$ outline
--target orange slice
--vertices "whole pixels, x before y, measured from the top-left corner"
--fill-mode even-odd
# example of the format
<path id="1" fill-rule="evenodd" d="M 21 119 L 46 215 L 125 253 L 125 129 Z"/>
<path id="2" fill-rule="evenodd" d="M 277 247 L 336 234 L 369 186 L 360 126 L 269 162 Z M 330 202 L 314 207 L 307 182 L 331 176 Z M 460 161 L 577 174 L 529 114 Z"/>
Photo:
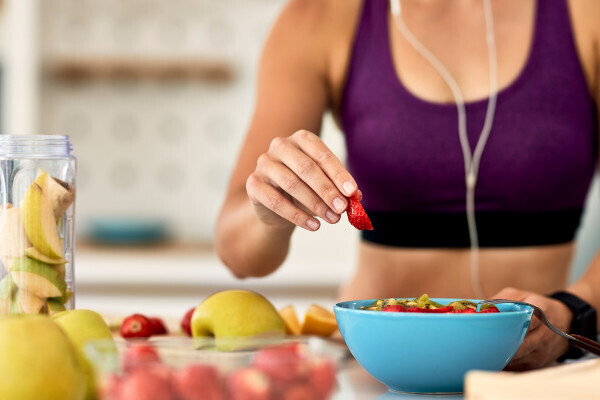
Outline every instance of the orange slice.
<path id="1" fill-rule="evenodd" d="M 284 321 L 286 330 L 286 334 L 291 335 L 299 335 L 301 332 L 301 326 L 294 307 L 291 305 L 289 305 L 279 310 L 279 313 Z"/>
<path id="2" fill-rule="evenodd" d="M 308 309 L 305 315 L 305 318 L 301 330 L 301 334 L 312 335 L 329 336 L 337 330 L 337 323 L 333 312 L 325 308 L 315 304 L 312 304 Z"/>

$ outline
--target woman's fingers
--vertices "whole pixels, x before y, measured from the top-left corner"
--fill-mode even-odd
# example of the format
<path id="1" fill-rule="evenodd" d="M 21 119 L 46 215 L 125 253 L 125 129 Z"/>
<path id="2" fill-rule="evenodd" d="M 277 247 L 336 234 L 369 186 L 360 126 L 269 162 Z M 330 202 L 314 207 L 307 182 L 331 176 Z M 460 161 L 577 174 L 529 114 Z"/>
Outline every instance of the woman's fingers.
<path id="1" fill-rule="evenodd" d="M 568 346 L 566 339 L 565 339 L 553 332 L 543 323 L 534 316 L 531 321 L 527 334 L 519 349 L 506 368 L 509 370 L 526 370 L 543 367 L 548 365 L 555 361 L 559 356 L 565 352 Z M 531 292 L 510 288 L 505 288 L 494 296 L 494 298 L 504 298 L 519 301 L 524 301 L 538 306 L 543 309 L 551 323 L 557 328 L 564 331 L 567 329 L 570 322 L 568 311 L 562 303 L 544 296 Z"/>
<path id="2" fill-rule="evenodd" d="M 282 189 L 289 193 L 317 215 L 324 217 L 326 211 L 331 210 L 338 214 L 342 214 L 345 210 L 347 206 L 347 201 L 344 195 L 340 193 L 336 186 L 327 176 L 318 164 L 308 155 L 288 142 L 279 146 L 287 146 L 286 151 L 280 153 L 280 161 L 290 170 L 290 176 L 283 177 L 279 176 L 275 178 L 283 178 L 283 182 Z M 300 181 L 304 184 L 300 186 Z"/>
<path id="3" fill-rule="evenodd" d="M 254 206 L 259 218 L 269 223 L 271 222 L 273 213 L 278 216 L 296 225 L 312 231 L 317 230 L 320 226 L 320 222 L 295 204 L 279 190 L 272 185 L 260 179 L 253 173 L 247 180 L 246 187 L 250 200 Z M 279 223 L 279 220 L 272 222 Z"/>
<path id="4" fill-rule="evenodd" d="M 268 210 L 294 224 L 315 231 L 320 225 L 313 215 L 321 218 L 330 223 L 336 223 L 347 207 L 347 196 L 360 194 L 353 179 L 339 160 L 316 135 L 306 131 L 299 131 L 287 138 L 277 138 L 272 141 L 268 152 L 259 157 L 255 172 L 248 178 L 246 188 L 251 201 L 262 219 L 268 222 L 270 217 Z"/>
<path id="5" fill-rule="evenodd" d="M 542 358 L 544 354 L 544 347 L 547 346 L 547 342 L 549 338 L 544 331 L 545 327 L 534 317 L 527 334 L 519 349 L 506 368 L 508 370 L 512 370 L 516 371 L 532 369 L 542 363 Z"/>
<path id="6" fill-rule="evenodd" d="M 290 169 L 284 164 L 271 160 L 269 156 L 265 156 L 259 161 L 262 165 L 258 168 L 265 168 L 269 170 L 269 181 L 274 187 L 279 188 L 288 195 L 303 206 L 309 212 L 326 220 L 331 223 L 336 223 L 339 219 L 339 215 L 334 212 L 313 189 L 309 186 L 310 182 L 320 178 L 321 173 L 316 169 L 306 173 L 311 179 L 304 178 L 297 173 Z M 294 154 L 295 158 L 307 160 L 307 157 L 299 154 Z M 297 149 L 292 148 L 288 153 L 300 153 Z M 304 161 L 307 165 L 309 161 Z M 342 211 L 345 210 L 345 204 Z"/>
<path id="7" fill-rule="evenodd" d="M 357 184 L 338 158 L 324 143 L 318 136 L 308 131 L 301 130 L 297 132 L 292 136 L 292 140 L 296 142 L 299 148 L 315 162 L 343 196 L 348 197 L 354 195 L 357 189 Z"/>

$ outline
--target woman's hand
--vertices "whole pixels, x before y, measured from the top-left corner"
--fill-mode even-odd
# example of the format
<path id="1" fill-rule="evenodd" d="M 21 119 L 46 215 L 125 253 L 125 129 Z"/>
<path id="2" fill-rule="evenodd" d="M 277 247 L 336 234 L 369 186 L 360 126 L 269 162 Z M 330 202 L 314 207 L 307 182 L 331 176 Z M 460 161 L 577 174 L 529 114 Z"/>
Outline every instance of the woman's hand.
<path id="1" fill-rule="evenodd" d="M 517 371 L 534 369 L 546 366 L 554 362 L 568 350 L 568 341 L 553 332 L 535 317 L 533 317 L 527 334 L 521 346 L 506 368 L 508 370 L 513 370 Z M 546 314 L 550 323 L 563 332 L 569 332 L 572 317 L 572 313 L 563 303 L 548 297 L 531 292 L 510 288 L 505 288 L 491 298 L 501 298 L 527 302 L 539 306 Z"/>
<path id="2" fill-rule="evenodd" d="M 247 193 L 256 214 L 261 221 L 271 226 L 290 226 L 295 225 L 315 232 L 321 225 L 314 215 L 330 223 L 337 223 L 347 206 L 347 197 L 357 194 L 360 198 L 356 183 L 340 161 L 318 136 L 306 130 L 300 130 L 288 137 L 276 137 L 270 144 L 268 151 L 259 157 L 255 171 L 249 176 L 246 182 Z"/>

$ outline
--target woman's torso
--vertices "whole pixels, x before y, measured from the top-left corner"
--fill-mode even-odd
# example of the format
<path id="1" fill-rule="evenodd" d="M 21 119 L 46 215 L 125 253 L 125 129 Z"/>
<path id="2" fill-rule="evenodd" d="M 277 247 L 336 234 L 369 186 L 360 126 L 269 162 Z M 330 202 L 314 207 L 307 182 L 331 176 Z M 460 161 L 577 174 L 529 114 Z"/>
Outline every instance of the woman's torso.
<path id="1" fill-rule="evenodd" d="M 359 264 L 356 275 L 340 293 L 341 298 L 397 296 L 410 296 L 425 292 L 438 296 L 451 296 L 472 297 L 474 293 L 469 281 L 469 249 L 414 249 L 386 246 L 363 242 L 360 246 Z M 412 8 L 409 2 L 403 2 L 407 24 L 442 61 L 457 80 L 467 103 L 480 103 L 477 107 L 485 108 L 488 84 L 487 48 L 482 36 L 485 30 L 481 1 L 454 2 L 458 6 L 443 10 L 445 17 L 433 14 L 427 10 Z M 568 278 L 568 268 L 574 248 L 572 243 L 562 243 L 557 245 L 490 248 L 480 250 L 480 273 L 485 295 L 491 295 L 507 285 L 545 292 L 564 287 Z M 536 3 L 532 1 L 493 2 L 498 48 L 498 80 L 500 91 L 511 89 L 522 74 L 522 70 L 530 65 L 529 55 L 533 42 L 536 11 Z M 453 102 L 453 96 L 439 76 L 393 28 L 390 33 L 393 62 L 401 91 L 403 85 L 408 95 L 428 107 L 439 107 L 434 103 Z M 354 33 L 360 16 L 361 4 L 358 0 L 345 3 L 355 17 L 355 21 L 345 23 L 331 61 L 330 78 L 334 110 L 339 121 L 345 87 L 354 40 Z M 575 3 L 570 6 L 576 47 L 579 53 L 584 74 L 589 78 L 594 67 L 588 40 L 579 20 L 585 15 Z M 436 42 L 436 36 L 427 34 L 428 25 L 434 23 L 441 30 L 460 25 L 464 34 L 455 41 Z M 459 66 L 465 64 L 473 66 L 469 74 L 462 73 Z M 458 135 L 454 126 L 449 131 L 458 143 Z M 458 57 L 451 57 L 459 49 L 463 49 L 468 48 Z M 368 199 L 369 192 L 364 190 L 359 179 L 359 185 Z"/>

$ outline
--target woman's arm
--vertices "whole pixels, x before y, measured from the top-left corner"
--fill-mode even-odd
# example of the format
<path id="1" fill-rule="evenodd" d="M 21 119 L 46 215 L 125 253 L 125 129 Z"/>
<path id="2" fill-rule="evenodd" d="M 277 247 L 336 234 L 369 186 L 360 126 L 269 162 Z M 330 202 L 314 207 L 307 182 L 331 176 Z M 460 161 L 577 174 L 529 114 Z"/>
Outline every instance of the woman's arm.
<path id="1" fill-rule="evenodd" d="M 587 18 L 589 29 L 592 33 L 591 34 L 592 61 L 588 78 L 591 82 L 592 92 L 597 108 L 597 115 L 600 116 L 600 27 L 597 22 L 600 17 L 600 4 L 594 1 L 587 14 L 591 16 Z M 600 313 L 600 251 L 598 251 L 587 270 L 580 279 L 568 288 L 568 291 L 573 293 L 593 306 Z M 600 317 L 598 320 L 598 327 L 600 331 Z M 600 126 L 598 134 L 600 145 Z"/>
<path id="2" fill-rule="evenodd" d="M 573 293 L 593 306 L 600 314 L 600 251 L 598 251 L 587 270 L 580 279 L 568 288 L 568 291 Z M 597 108 L 597 115 L 600 116 L 600 27 L 597 23 L 593 23 L 593 29 L 592 41 L 593 55 L 592 72 L 591 77 L 593 92 Z M 600 5 L 595 3 L 594 16 L 593 21 L 597 21 L 600 16 Z M 600 331 L 600 318 L 598 318 L 598 328 Z M 600 139 L 600 126 L 598 136 Z"/>
<path id="3" fill-rule="evenodd" d="M 518 352 L 508 365 L 509 369 L 519 370 L 537 368 L 550 364 L 567 351 L 568 345 L 567 341 L 549 330 L 542 324 L 534 318 L 531 323 L 527 336 Z M 581 22 L 577 29 L 580 35 L 585 35 L 585 43 L 589 43 L 589 53 L 582 54 L 586 75 L 600 115 L 600 28 L 597 23 L 600 13 L 600 3 L 591 1 L 576 4 L 580 7 L 572 7 L 573 18 Z M 544 310 L 552 324 L 559 329 L 569 333 L 573 317 L 572 312 L 561 302 L 543 295 L 510 288 L 508 288 L 493 296 L 525 301 L 539 305 Z M 600 314 L 600 252 L 599 250 L 586 271 L 579 280 L 569 286 L 566 290 L 588 303 Z M 600 332 L 600 318 L 597 318 L 597 327 Z M 588 55 L 591 62 L 586 62 Z M 597 136 L 600 137 L 600 128 Z"/>
<path id="4" fill-rule="evenodd" d="M 332 97 L 328 80 L 329 56 L 334 18 L 331 1 L 313 0 L 293 0 L 285 8 L 272 29 L 263 51 L 259 69 L 256 104 L 252 120 L 232 175 L 224 203 L 217 220 L 215 247 L 220 258 L 237 277 L 265 276 L 277 269 L 287 256 L 290 238 L 295 226 L 315 231 L 320 224 L 315 215 L 331 223 L 337 222 L 346 205 L 345 195 L 352 195 L 356 190 L 356 184 L 340 162 L 313 132 L 319 133 L 323 115 L 330 105 Z M 344 182 L 349 182 L 352 186 L 341 194 Z"/>

